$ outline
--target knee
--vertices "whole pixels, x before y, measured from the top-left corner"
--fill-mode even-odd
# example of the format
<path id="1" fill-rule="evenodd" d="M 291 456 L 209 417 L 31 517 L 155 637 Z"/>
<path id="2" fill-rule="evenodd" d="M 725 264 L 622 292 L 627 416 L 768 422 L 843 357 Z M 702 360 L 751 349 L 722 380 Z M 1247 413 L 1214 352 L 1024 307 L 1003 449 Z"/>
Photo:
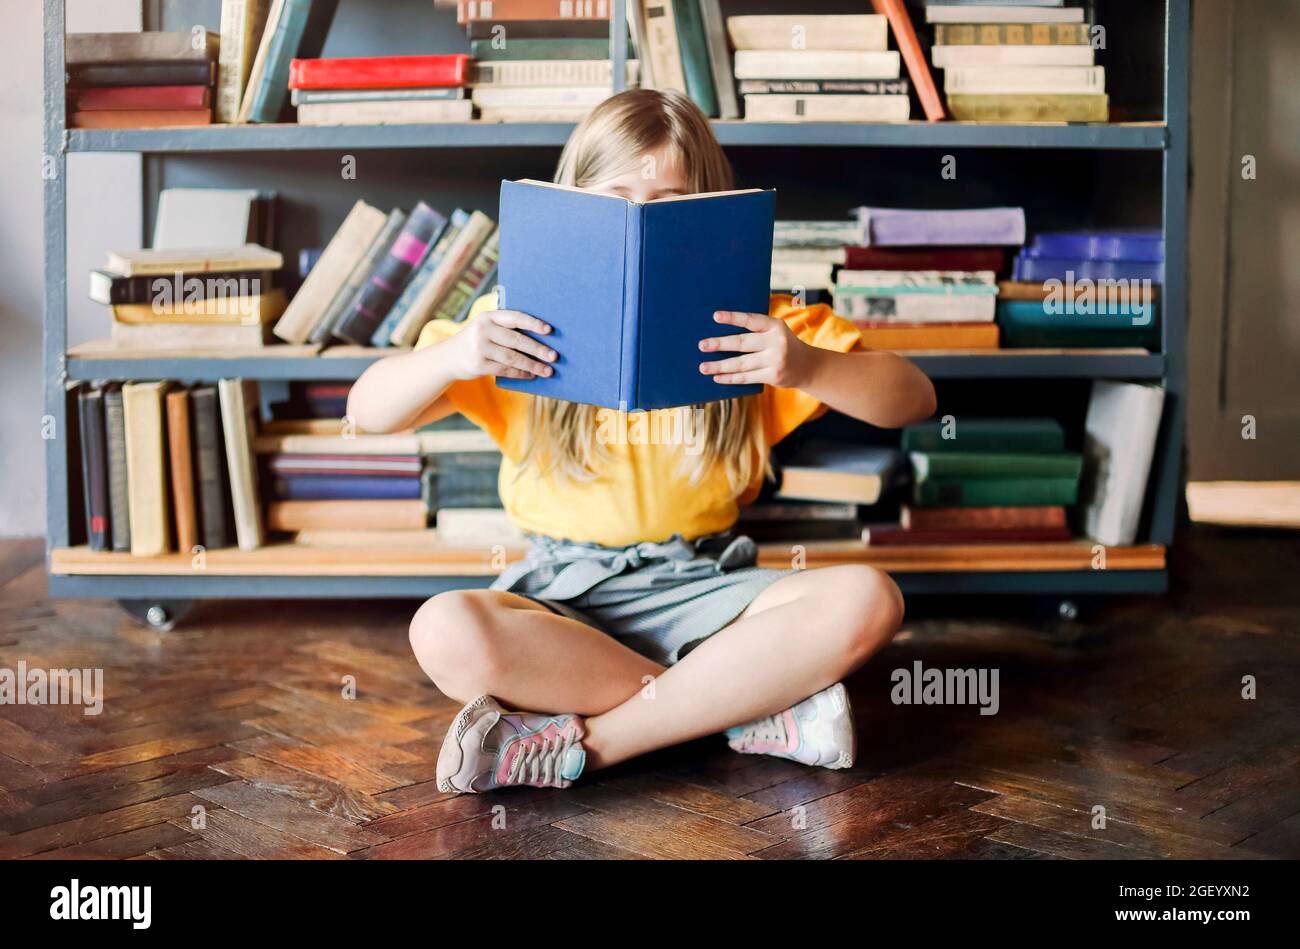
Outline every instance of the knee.
<path id="1" fill-rule="evenodd" d="M 493 683 L 499 680 L 505 658 L 500 643 L 497 605 L 493 593 L 481 590 L 455 590 L 438 594 L 424 603 L 412 618 L 409 630 L 409 639 L 417 661 L 441 691 L 456 699 L 467 701 L 492 690 Z"/>
<path id="2" fill-rule="evenodd" d="M 835 579 L 834 592 L 827 597 L 827 604 L 833 604 L 837 618 L 836 628 L 843 641 L 841 647 L 850 669 L 855 668 L 892 640 L 903 619 L 904 605 L 902 596 L 895 582 L 883 571 L 871 566 L 854 564 L 830 568 L 840 573 Z"/>

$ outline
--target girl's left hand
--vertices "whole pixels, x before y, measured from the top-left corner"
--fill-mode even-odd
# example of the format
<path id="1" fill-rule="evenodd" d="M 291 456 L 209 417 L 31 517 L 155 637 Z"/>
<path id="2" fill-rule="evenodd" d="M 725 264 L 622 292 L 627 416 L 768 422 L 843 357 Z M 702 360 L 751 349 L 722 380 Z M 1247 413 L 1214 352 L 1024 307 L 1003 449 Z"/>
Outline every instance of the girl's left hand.
<path id="1" fill-rule="evenodd" d="M 815 349 L 797 338 L 782 320 L 763 314 L 726 311 L 719 311 L 714 314 L 714 322 L 742 327 L 749 332 L 700 340 L 699 349 L 704 352 L 739 352 L 745 355 L 700 364 L 701 373 L 712 376 L 720 384 L 742 384 L 759 383 L 788 388 L 798 388 L 808 377 Z"/>

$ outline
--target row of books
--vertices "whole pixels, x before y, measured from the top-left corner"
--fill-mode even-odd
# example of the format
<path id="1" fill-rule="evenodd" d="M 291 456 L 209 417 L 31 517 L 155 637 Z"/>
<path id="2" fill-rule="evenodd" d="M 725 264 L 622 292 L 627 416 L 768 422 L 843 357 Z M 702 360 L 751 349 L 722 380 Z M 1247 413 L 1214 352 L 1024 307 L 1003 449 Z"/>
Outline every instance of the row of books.
<path id="1" fill-rule="evenodd" d="M 949 112 L 957 120 L 988 122 L 1105 122 L 1110 117 L 1104 67 L 1097 66 L 1083 7 L 1065 5 L 1063 0 L 1001 0 L 996 4 L 951 0 L 926 4 L 926 19 L 934 28 L 931 64 L 944 74 L 943 85 Z"/>
<path id="2" fill-rule="evenodd" d="M 1132 545 L 1137 535 L 1163 407 L 1163 390 L 1156 386 L 1100 381 L 1093 383 L 1079 451 L 1068 451 L 1065 429 L 1051 418 L 970 418 L 951 416 L 905 428 L 899 449 L 828 441 L 809 441 L 781 466 L 779 487 L 771 501 L 743 513 L 741 526 L 762 540 L 859 536 L 870 546 L 1061 542 L 1079 533 L 1106 546 Z"/>
<path id="3" fill-rule="evenodd" d="M 68 34 L 65 44 L 65 63 L 67 82 L 68 125 L 75 128 L 106 128 L 205 125 L 212 121 L 219 41 L 217 34 L 174 32 Z"/>

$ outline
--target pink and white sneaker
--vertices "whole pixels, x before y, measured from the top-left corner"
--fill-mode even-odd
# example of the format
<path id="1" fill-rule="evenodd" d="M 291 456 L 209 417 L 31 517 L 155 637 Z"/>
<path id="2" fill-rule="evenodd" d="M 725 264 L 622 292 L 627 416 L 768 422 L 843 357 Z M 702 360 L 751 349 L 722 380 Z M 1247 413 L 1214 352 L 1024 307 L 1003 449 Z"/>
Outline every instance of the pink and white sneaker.
<path id="1" fill-rule="evenodd" d="M 854 761 L 856 740 L 852 712 L 846 689 L 842 683 L 837 683 L 782 712 L 727 730 L 726 734 L 732 749 L 743 754 L 764 754 L 788 759 L 808 765 L 839 769 L 851 767 Z"/>
<path id="2" fill-rule="evenodd" d="M 515 785 L 566 788 L 581 774 L 585 763 L 585 750 L 580 742 L 585 734 L 582 718 L 572 714 L 551 715 L 508 711 L 489 695 L 483 695 L 464 707 L 450 726 L 439 754 L 436 772 L 438 790 L 445 792 L 478 793 Z"/>

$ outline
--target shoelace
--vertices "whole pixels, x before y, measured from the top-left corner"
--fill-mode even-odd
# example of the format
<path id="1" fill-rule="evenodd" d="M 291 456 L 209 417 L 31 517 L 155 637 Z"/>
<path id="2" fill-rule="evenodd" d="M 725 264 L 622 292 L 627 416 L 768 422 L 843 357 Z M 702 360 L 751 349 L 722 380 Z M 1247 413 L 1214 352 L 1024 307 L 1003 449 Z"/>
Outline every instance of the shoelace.
<path id="1" fill-rule="evenodd" d="M 755 721 L 744 727 L 742 735 L 742 740 L 748 743 L 761 742 L 765 741 L 783 745 L 788 741 L 788 737 L 783 714 L 769 716 Z"/>
<path id="2" fill-rule="evenodd" d="M 576 738 L 571 732 L 563 737 L 528 740 L 526 747 L 513 758 L 506 777 L 506 784 L 536 784 L 540 782 L 547 786 L 560 786 L 562 761 Z"/>

